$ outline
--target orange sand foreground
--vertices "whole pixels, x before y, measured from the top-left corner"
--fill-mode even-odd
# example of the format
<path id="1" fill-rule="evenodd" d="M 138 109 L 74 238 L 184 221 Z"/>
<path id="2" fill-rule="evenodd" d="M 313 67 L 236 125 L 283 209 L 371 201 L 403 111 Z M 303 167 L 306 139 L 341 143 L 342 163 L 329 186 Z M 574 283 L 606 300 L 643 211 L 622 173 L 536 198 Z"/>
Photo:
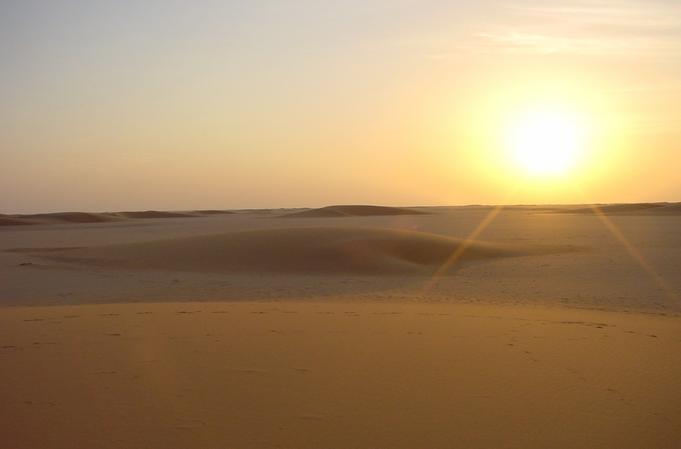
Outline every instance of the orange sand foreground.
<path id="1" fill-rule="evenodd" d="M 681 388 L 681 328 L 679 318 L 546 308 L 406 304 L 292 303 L 183 303 L 13 308 L 1 310 L 0 325 L 3 330 L 0 358 L 2 447 L 13 448 L 365 448 L 676 448 L 681 436 Z"/>
<path id="2" fill-rule="evenodd" d="M 6 224 L 0 232 L 0 449 L 11 449 L 426 448 L 511 448 L 676 449 L 681 442 L 681 280 L 681 215 L 615 208 L 602 216 L 579 209 L 520 207 L 504 209 L 474 241 L 466 240 L 491 213 L 491 208 L 419 208 L 417 212 L 380 208 L 338 208 L 310 211 L 169 214 L 115 215 L 116 220 L 84 221 L 82 214 L 53 215 L 30 224 Z M 447 270 L 438 270 L 464 243 L 468 247 Z"/>

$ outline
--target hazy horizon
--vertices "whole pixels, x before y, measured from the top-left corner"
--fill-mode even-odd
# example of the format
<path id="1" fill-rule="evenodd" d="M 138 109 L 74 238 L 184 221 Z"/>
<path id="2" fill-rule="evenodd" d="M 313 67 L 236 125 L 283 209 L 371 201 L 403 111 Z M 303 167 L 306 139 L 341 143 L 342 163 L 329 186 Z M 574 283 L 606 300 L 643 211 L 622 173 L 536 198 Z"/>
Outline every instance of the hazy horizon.
<path id="1" fill-rule="evenodd" d="M 205 210 L 238 211 L 313 209 L 340 206 L 360 206 L 364 205 L 399 208 L 440 208 L 493 207 L 531 207 L 554 206 L 558 207 L 604 205 L 647 204 L 681 204 L 681 201 L 663 201 L 633 202 L 603 202 L 581 203 L 558 202 L 534 203 L 473 203 L 451 204 L 431 204 L 365 203 L 330 203 L 326 204 L 264 207 L 209 207 L 159 208 L 149 207 L 145 208 L 97 209 L 54 209 L 21 211 L 23 212 L 0 211 L 0 214 L 13 215 L 52 214 L 66 212 L 103 213 L 111 213 L 141 211 L 178 212 L 189 212 Z"/>
<path id="2" fill-rule="evenodd" d="M 0 7 L 0 122 L 2 126 L 0 145 L 0 214 L 77 210 L 84 211 L 223 209 L 313 207 L 335 204 L 426 205 L 659 202 L 681 200 L 680 151 L 681 57 L 681 4 L 671 0 L 531 1 L 484 0 L 476 3 L 409 0 L 331 3 L 308 1 L 199 2 L 63 1 L 4 2 Z M 576 140 L 574 157 L 549 176 L 532 174 L 512 159 L 507 128 L 528 114 L 543 114 L 530 133 L 550 114 L 557 115 L 558 132 L 566 123 L 579 131 L 555 135 L 551 120 L 541 136 L 522 136 L 537 146 L 562 146 L 564 137 Z"/>

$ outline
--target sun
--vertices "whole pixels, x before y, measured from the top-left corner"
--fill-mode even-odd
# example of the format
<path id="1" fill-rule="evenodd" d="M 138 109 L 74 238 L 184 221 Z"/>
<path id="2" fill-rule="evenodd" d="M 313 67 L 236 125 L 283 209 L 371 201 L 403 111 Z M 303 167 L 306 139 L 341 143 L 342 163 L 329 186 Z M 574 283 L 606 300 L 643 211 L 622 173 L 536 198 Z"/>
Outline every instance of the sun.
<path id="1" fill-rule="evenodd" d="M 539 176 L 554 176 L 563 175 L 574 169 L 584 150 L 585 133 L 581 121 L 573 114 L 555 109 L 546 109 L 542 108 L 529 111 L 515 115 L 508 126 L 507 135 L 507 147 L 514 164 L 529 174 Z"/>

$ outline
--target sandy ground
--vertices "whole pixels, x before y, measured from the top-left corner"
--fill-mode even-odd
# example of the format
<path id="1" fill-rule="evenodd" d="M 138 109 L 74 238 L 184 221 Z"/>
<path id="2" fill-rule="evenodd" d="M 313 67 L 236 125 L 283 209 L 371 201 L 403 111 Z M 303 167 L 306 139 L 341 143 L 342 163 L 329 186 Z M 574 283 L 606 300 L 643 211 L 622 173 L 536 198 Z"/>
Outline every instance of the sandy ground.
<path id="1" fill-rule="evenodd" d="M 681 390 L 677 387 L 681 368 L 681 329 L 677 318 L 621 313 L 501 306 L 282 302 L 278 303 L 184 303 L 8 308 L 0 316 L 3 332 L 0 359 L 2 446 L 10 448 L 370 448 L 383 447 L 406 448 L 677 448 L 681 432 Z"/>
<path id="2" fill-rule="evenodd" d="M 591 213 L 566 214 L 540 208 L 515 208 L 500 213 L 445 273 L 433 274 L 491 212 L 483 208 L 432 208 L 419 215 L 275 218 L 274 214 L 255 213 L 3 227 L 0 231 L 0 305 L 0 387 L 0 447 L 14 448 L 440 448 L 677 448 L 681 437 L 681 323 L 679 297 L 681 290 L 681 216 L 671 214 L 598 216 Z"/>
<path id="3" fill-rule="evenodd" d="M 177 271 L 102 267 L 97 264 L 66 264 L 35 257 L 31 253 L 5 251 L 14 248 L 88 247 L 87 252 L 106 245 L 152 242 L 195 237 L 208 238 L 220 234 L 244 231 L 331 227 L 353 230 L 366 228 L 431 233 L 445 238 L 466 239 L 491 212 L 487 209 L 430 208 L 428 215 L 329 218 L 273 218 L 273 214 L 256 213 L 88 224 L 64 224 L 6 227 L 0 228 L 0 305 L 42 305 L 145 301 L 196 301 L 343 298 L 349 301 L 395 301 L 417 299 L 427 302 L 539 304 L 618 310 L 638 310 L 677 314 L 681 309 L 681 232 L 681 215 L 659 216 L 610 216 L 603 219 L 591 214 L 542 213 L 542 209 L 514 209 L 500 213 L 478 237 L 494 245 L 572 247 L 580 249 L 523 257 L 493 257 L 483 261 L 457 265 L 454 271 L 433 281 L 426 275 L 377 276 L 359 271 L 328 276 L 310 273 L 304 269 L 283 272 L 243 271 L 225 272 Z M 187 253 L 164 263 L 179 264 L 192 255 Z M 630 243 L 629 250 L 617 235 Z M 261 268 L 268 261 L 260 259 Z M 615 227 L 616 233 L 603 220 Z"/>

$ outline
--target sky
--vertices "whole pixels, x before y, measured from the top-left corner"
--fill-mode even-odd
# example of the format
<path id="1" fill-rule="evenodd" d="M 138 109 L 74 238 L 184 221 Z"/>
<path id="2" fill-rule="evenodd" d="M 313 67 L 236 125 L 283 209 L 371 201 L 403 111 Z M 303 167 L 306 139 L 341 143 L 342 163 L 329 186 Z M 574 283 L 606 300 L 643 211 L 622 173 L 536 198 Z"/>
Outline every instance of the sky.
<path id="1" fill-rule="evenodd" d="M 311 207 L 333 204 L 424 205 L 681 201 L 681 2 L 674 0 L 536 1 L 528 0 L 367 0 L 131 1 L 8 0 L 0 3 L 0 214 L 68 210 L 99 211 L 158 209 Z M 584 138 L 570 170 L 549 176 L 534 176 L 513 162 L 508 145 L 508 126 L 532 108 L 555 111 L 578 122 Z M 548 135 L 541 144 L 551 146 L 554 138 Z"/>

